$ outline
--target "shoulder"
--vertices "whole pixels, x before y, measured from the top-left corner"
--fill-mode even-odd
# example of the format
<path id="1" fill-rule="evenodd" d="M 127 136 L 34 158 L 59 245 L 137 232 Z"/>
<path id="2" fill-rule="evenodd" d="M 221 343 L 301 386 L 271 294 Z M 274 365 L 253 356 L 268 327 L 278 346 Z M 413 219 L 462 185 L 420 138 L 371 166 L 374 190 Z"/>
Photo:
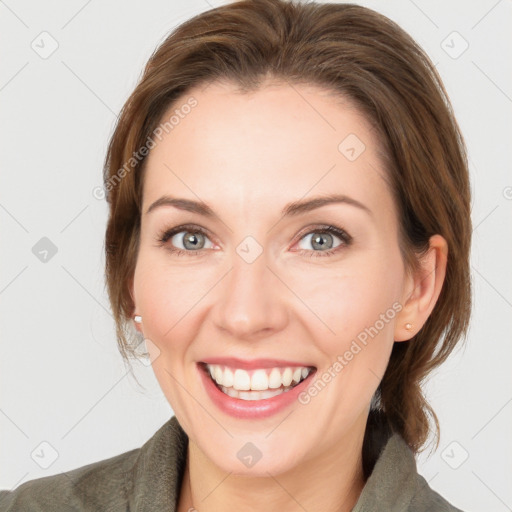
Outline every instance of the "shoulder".
<path id="1" fill-rule="evenodd" d="M 163 425 L 154 434 L 143 446 L 100 461 L 58 474 L 28 481 L 11 491 L 0 491 L 0 512 L 45 512 L 49 511 L 68 512 L 126 512 L 126 510 L 173 510 L 169 504 L 176 504 L 179 496 L 180 482 L 186 463 L 188 437 L 174 416 Z"/>
<path id="2" fill-rule="evenodd" d="M 126 510 L 126 475 L 133 467 L 142 449 L 138 448 L 124 453 L 65 472 L 28 481 L 11 491 L 0 490 L 0 512 L 41 512 L 49 510 L 74 511 Z"/>

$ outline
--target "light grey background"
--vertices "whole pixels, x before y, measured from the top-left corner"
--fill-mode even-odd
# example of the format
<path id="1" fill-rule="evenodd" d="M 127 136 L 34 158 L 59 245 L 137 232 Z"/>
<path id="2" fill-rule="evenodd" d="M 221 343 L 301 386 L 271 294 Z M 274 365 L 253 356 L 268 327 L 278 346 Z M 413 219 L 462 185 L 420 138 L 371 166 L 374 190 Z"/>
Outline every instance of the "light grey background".
<path id="1" fill-rule="evenodd" d="M 114 327 L 103 279 L 103 239 L 107 213 L 106 202 L 93 197 L 93 189 L 101 184 L 101 171 L 107 143 L 120 109 L 137 82 L 146 60 L 171 29 L 185 20 L 223 2 L 154 0 L 145 2 L 0 0 L 0 35 L 3 52 L 0 73 L 1 130 L 0 253 L 1 346 L 0 351 L 0 488 L 11 489 L 32 478 L 55 474 L 139 447 L 173 414 L 149 366 L 134 362 L 143 390 L 129 377 L 116 347 Z M 511 361 L 512 280 L 510 271 L 512 190 L 511 162 L 512 58 L 509 38 L 512 7 L 510 0 L 451 1 L 397 0 L 359 2 L 394 19 L 424 47 L 442 75 L 469 149 L 473 197 L 474 240 L 472 258 L 474 290 L 474 310 L 469 340 L 427 383 L 428 394 L 440 420 L 442 432 L 440 448 L 428 458 L 426 452 L 419 457 L 419 468 L 432 487 L 454 504 L 467 511 L 511 511 L 512 410 Z M 49 238 L 58 250 L 45 264 L 32 251 L 43 236 Z"/>

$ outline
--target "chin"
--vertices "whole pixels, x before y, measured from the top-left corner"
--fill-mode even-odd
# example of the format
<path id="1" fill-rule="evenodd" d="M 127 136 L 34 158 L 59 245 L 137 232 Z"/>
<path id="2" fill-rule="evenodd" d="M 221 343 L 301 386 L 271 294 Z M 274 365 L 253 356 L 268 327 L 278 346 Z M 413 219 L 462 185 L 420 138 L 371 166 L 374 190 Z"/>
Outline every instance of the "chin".
<path id="1" fill-rule="evenodd" d="M 215 451 L 204 451 L 205 455 L 218 467 L 225 472 L 238 476 L 261 477 L 267 477 L 284 473 L 293 469 L 300 464 L 297 451 L 292 445 L 285 447 L 276 439 L 273 443 L 267 439 L 260 442 L 256 439 L 248 440 L 244 435 L 244 439 L 235 438 L 223 444 L 217 444 Z"/>

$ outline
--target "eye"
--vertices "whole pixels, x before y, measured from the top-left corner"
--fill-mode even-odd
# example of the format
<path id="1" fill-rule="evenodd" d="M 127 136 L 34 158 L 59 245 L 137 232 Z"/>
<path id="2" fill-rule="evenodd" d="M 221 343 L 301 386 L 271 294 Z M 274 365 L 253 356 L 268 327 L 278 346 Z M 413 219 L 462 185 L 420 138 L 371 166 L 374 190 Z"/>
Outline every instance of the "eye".
<path id="1" fill-rule="evenodd" d="M 163 246 L 172 253 L 178 256 L 197 256 L 206 255 L 204 249 L 213 249 L 213 244 L 208 237 L 208 233 L 202 228 L 192 225 L 182 225 L 169 229 L 165 230 L 158 235 L 157 240 L 159 246 Z M 299 242 L 300 253 L 313 257 L 318 257 L 329 256 L 342 250 L 352 243 L 352 238 L 345 230 L 332 226 L 321 226 L 311 230 L 311 229 L 302 236 Z M 313 250 L 303 247 L 311 243 Z M 336 243 L 335 238 L 341 241 Z"/>
<path id="2" fill-rule="evenodd" d="M 164 245 L 168 250 L 177 255 L 200 255 L 202 249 L 210 249 L 214 246 L 207 236 L 207 233 L 201 228 L 194 226 L 184 225 L 167 230 L 166 230 L 158 235 L 158 241 L 160 245 Z M 167 242 L 170 240 L 169 245 Z"/>
<path id="3" fill-rule="evenodd" d="M 299 243 L 300 248 L 310 252 L 310 257 L 318 257 L 329 256 L 341 250 L 352 243 L 352 237 L 345 231 L 333 226 L 324 226 L 310 231 L 302 237 Z M 312 252 L 303 246 L 305 245 L 309 245 L 310 243 L 313 248 Z M 334 240 L 337 237 L 340 241 L 337 245 Z M 304 244 L 300 245 L 303 241 L 307 242 Z M 303 253 L 305 251 L 299 251 Z"/>

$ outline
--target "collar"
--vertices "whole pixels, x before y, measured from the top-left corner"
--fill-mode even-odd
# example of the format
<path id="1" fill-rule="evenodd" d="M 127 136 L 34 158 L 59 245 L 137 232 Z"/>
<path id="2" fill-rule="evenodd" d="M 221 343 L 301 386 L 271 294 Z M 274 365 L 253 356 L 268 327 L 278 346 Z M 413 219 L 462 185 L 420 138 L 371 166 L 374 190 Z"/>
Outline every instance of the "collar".
<path id="1" fill-rule="evenodd" d="M 160 512 L 165 509 L 171 512 L 176 512 L 186 462 L 188 447 L 188 437 L 178 422 L 177 418 L 173 415 L 141 448 L 138 457 L 131 471 L 126 475 L 125 486 L 125 491 L 128 498 L 128 510 L 136 512 Z"/>
<path id="2" fill-rule="evenodd" d="M 378 511 L 376 510 L 396 511 L 409 510 L 409 506 L 416 492 L 418 477 L 415 458 L 413 453 L 402 437 L 397 432 L 390 436 L 382 450 L 356 504 L 351 512 Z"/>
<path id="3" fill-rule="evenodd" d="M 158 512 L 165 510 L 176 512 L 185 467 L 188 448 L 188 437 L 174 415 L 142 446 L 134 466 L 125 476 L 125 489 L 130 511 L 143 512 Z M 417 473 L 414 454 L 399 434 L 395 433 L 388 438 L 352 512 L 364 512 L 377 510 L 396 511 L 407 510 L 422 480 Z"/>

